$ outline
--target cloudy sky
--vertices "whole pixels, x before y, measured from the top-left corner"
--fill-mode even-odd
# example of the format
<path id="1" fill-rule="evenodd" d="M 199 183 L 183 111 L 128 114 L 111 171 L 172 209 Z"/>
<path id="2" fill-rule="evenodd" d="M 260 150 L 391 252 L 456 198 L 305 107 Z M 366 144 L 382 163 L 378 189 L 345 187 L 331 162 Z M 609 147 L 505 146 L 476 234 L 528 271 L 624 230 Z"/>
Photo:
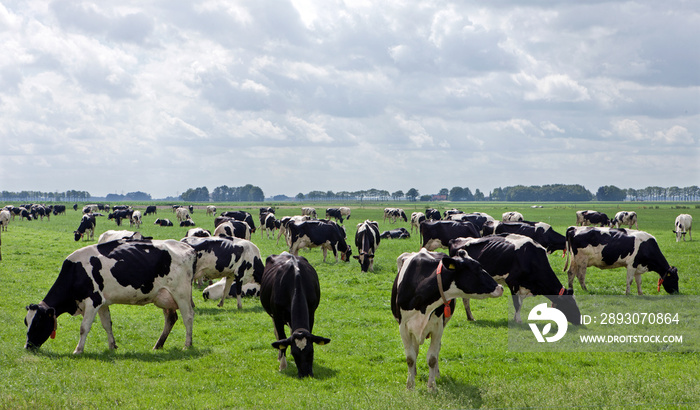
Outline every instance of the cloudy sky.
<path id="1" fill-rule="evenodd" d="M 602 185 L 632 188 L 700 185 L 700 4 L 696 1 L 468 1 L 216 0 L 191 2 L 182 0 L 95 2 L 71 0 L 3 1 L 0 6 L 0 190 L 89 191 L 93 196 L 144 190 L 158 199 L 196 187 L 259 185 L 268 196 L 317 190 L 350 191 L 373 188 L 395 191 L 417 188 L 422 195 L 457 186 L 485 191 L 512 185 L 582 184 L 594 193 Z"/>

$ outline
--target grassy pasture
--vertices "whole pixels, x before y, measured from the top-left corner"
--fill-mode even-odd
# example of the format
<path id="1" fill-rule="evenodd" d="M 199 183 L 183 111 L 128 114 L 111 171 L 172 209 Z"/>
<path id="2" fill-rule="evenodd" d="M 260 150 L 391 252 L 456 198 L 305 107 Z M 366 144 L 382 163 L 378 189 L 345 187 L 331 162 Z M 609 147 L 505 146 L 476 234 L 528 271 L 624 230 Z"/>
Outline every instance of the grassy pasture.
<path id="1" fill-rule="evenodd" d="M 292 408 L 412 408 L 611 407 L 636 406 L 697 408 L 700 404 L 700 353 L 516 353 L 507 351 L 508 297 L 471 302 L 477 322 L 468 322 L 460 303 L 443 336 L 437 394 L 427 392 L 427 344 L 421 347 L 415 391 L 405 391 L 407 369 L 397 324 L 390 311 L 389 297 L 396 272 L 396 257 L 402 252 L 419 250 L 418 234 L 407 240 L 383 240 L 378 249 L 373 273 L 361 274 L 358 262 L 322 262 L 321 250 L 302 251 L 319 273 L 322 293 L 313 333 L 331 338 L 331 344 L 315 347 L 314 379 L 297 380 L 293 358 L 287 371 L 278 372 L 272 322 L 255 298 L 245 299 L 241 311 L 230 298 L 222 309 L 201 297 L 201 289 L 195 288 L 194 347 L 183 352 L 184 327 L 179 320 L 162 351 L 151 350 L 163 327 L 163 314 L 156 307 L 111 306 L 117 351 L 108 351 L 105 334 L 98 320 L 93 325 L 82 357 L 71 355 L 77 343 L 81 317 L 60 316 L 56 339 L 47 341 L 37 354 L 23 350 L 27 330 L 23 323 L 26 305 L 39 302 L 54 282 L 64 258 L 74 250 L 94 242 L 73 242 L 72 232 L 77 228 L 81 215 L 71 209 L 64 215 L 52 216 L 50 221 L 13 221 L 2 237 L 0 320 L 0 408 Z M 499 219 L 502 211 L 520 211 L 527 219 L 548 222 L 560 233 L 575 222 L 575 210 L 594 209 L 612 216 L 619 210 L 635 210 L 639 216 L 639 228 L 654 235 L 669 262 L 679 269 L 681 294 L 700 294 L 700 236 L 689 242 L 676 243 L 672 232 L 675 215 L 688 212 L 698 221 L 700 211 L 695 205 L 643 203 L 605 204 L 543 204 L 545 208 L 533 209 L 527 204 L 440 203 L 439 210 L 456 207 L 467 212 L 484 211 Z M 586 279 L 591 294 L 616 295 L 625 293 L 624 269 L 602 271 L 591 267 Z M 381 231 L 410 224 L 382 222 L 382 208 L 397 204 L 367 203 L 351 205 L 353 215 L 347 223 L 348 241 L 354 245 L 355 224 L 365 219 L 378 220 Z M 153 226 L 156 216 L 146 216 L 140 231 L 157 239 L 182 239 L 187 228 Z M 264 257 L 287 250 L 283 242 L 261 237 L 259 230 L 252 239 Z M 567 280 L 560 251 L 550 256 L 550 263 L 564 285 Z M 197 225 L 213 231 L 213 219 L 198 208 L 192 216 Z M 656 294 L 657 274 L 643 274 L 643 293 Z M 257 205 L 218 204 L 218 211 L 245 209 L 257 217 Z M 299 214 L 299 205 L 275 204 L 278 217 Z M 95 238 L 106 229 L 117 229 L 114 222 L 99 218 Z M 402 204 L 406 213 L 425 210 L 424 203 Z M 157 217 L 177 220 L 170 210 L 160 209 Z M 322 218 L 327 204 L 313 204 Z M 584 293 L 577 282 L 573 285 L 577 294 Z"/>

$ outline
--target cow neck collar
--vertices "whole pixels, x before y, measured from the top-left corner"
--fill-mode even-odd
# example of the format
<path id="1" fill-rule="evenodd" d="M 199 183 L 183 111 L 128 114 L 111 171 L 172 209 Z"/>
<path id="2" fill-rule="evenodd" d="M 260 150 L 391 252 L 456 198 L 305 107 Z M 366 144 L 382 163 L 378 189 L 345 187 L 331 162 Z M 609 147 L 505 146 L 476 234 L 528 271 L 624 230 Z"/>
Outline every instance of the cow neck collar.
<path id="1" fill-rule="evenodd" d="M 448 301 L 445 296 L 441 277 L 442 271 L 444 267 L 442 260 L 441 260 L 437 268 L 436 273 L 437 282 L 440 295 L 443 301 L 444 306 L 445 318 L 450 318 L 452 312 Z"/>

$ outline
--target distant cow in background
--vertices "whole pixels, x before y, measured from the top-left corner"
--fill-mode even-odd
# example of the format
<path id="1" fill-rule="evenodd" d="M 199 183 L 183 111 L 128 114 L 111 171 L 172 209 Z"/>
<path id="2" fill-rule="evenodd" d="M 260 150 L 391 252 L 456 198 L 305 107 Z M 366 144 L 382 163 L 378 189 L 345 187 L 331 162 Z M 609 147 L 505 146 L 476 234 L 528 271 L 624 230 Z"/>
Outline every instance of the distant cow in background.
<path id="1" fill-rule="evenodd" d="M 692 216 L 688 214 L 681 214 L 676 217 L 675 223 L 675 230 L 673 231 L 676 235 L 676 241 L 679 242 L 681 238 L 681 236 L 685 242 L 685 236 L 687 232 L 690 240 L 692 240 L 691 227 L 692 229 Z"/>
<path id="2" fill-rule="evenodd" d="M 348 221 L 351 215 L 351 209 L 348 207 L 341 207 L 337 208 L 339 209 L 342 216 L 346 218 Z"/>
<path id="3" fill-rule="evenodd" d="M 7 231 L 7 228 L 9 224 L 11 218 L 11 214 L 9 210 L 3 209 L 0 213 L 0 230 L 5 231 Z"/>
<path id="4" fill-rule="evenodd" d="M 249 226 L 246 222 L 232 219 L 221 222 L 216 227 L 213 236 L 225 236 L 238 238 L 247 240 L 251 240 L 251 231 Z"/>
<path id="5" fill-rule="evenodd" d="M 135 225 L 137 229 L 139 229 L 142 222 L 142 216 L 140 211 L 136 210 L 134 210 L 131 216 L 130 222 L 130 226 L 131 226 Z"/>
<path id="6" fill-rule="evenodd" d="M 302 209 L 301 207 L 301 212 L 302 216 L 308 216 L 312 219 L 317 219 L 317 214 L 315 208 L 309 207 L 303 207 Z"/>
<path id="7" fill-rule="evenodd" d="M 620 228 L 621 225 L 628 225 L 631 229 L 633 225 L 638 229 L 637 220 L 637 216 L 636 212 L 630 211 L 621 211 L 617 212 L 611 223 L 616 228 Z"/>
<path id="8" fill-rule="evenodd" d="M 190 219 L 190 213 L 188 209 L 184 207 L 180 207 L 176 209 L 176 216 L 180 223 L 181 222 Z"/>
<path id="9" fill-rule="evenodd" d="M 165 226 L 173 226 L 173 223 L 168 219 L 161 219 L 159 218 L 154 221 L 154 225 Z"/>
<path id="10" fill-rule="evenodd" d="M 343 216 L 339 208 L 327 208 L 326 211 L 326 218 L 328 219 L 333 218 L 338 222 L 342 223 L 343 221 Z"/>
<path id="11" fill-rule="evenodd" d="M 253 218 L 251 214 L 245 211 L 230 211 L 226 212 L 222 212 L 220 215 L 223 217 L 233 218 L 233 219 L 246 222 L 250 226 L 251 233 L 255 233 L 256 229 Z"/>
<path id="12" fill-rule="evenodd" d="M 153 205 L 150 205 L 146 207 L 146 209 L 144 215 L 148 215 L 153 214 L 157 215 L 157 206 Z"/>
<path id="13" fill-rule="evenodd" d="M 211 216 L 215 215 L 216 211 L 216 207 L 214 206 L 210 205 L 206 207 L 206 214 L 207 216 Z"/>
<path id="14" fill-rule="evenodd" d="M 413 212 L 411 215 L 411 227 L 410 232 L 413 233 L 414 227 L 418 233 L 419 231 L 420 224 L 426 220 L 426 215 L 421 212 Z"/>
<path id="15" fill-rule="evenodd" d="M 403 209 L 397 208 L 385 208 L 384 211 L 384 222 L 386 222 L 386 219 L 390 219 L 391 223 L 395 223 L 397 219 L 401 218 L 405 222 L 409 221 Z"/>
<path id="16" fill-rule="evenodd" d="M 87 238 L 91 240 L 94 238 L 94 232 L 96 225 L 96 219 L 94 214 L 89 213 L 83 215 L 81 219 L 80 224 L 78 228 L 74 233 L 74 237 L 75 241 L 79 241 L 82 237 L 83 238 L 87 232 Z"/>
<path id="17" fill-rule="evenodd" d="M 355 243 L 358 249 L 358 255 L 354 257 L 359 261 L 362 273 L 363 272 L 373 271 L 373 265 L 375 253 L 380 241 L 379 231 L 377 222 L 367 220 L 357 225 L 357 231 L 355 237 Z"/>
<path id="18" fill-rule="evenodd" d="M 427 220 L 441 220 L 442 216 L 439 210 L 432 208 L 428 208 L 427 210 L 426 208 L 425 216 Z"/>
<path id="19" fill-rule="evenodd" d="M 385 239 L 406 239 L 410 238 L 410 234 L 408 230 L 403 227 L 385 231 L 381 233 L 380 238 Z"/>

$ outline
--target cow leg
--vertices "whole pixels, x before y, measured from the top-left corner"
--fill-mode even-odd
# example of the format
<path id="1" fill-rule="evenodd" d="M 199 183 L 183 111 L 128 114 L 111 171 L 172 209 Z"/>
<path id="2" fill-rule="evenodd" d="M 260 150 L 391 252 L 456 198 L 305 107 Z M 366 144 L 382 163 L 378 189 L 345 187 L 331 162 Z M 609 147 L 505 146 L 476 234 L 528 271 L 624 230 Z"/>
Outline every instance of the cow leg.
<path id="1" fill-rule="evenodd" d="M 165 321 L 164 322 L 164 328 L 162 333 L 154 347 L 154 350 L 162 348 L 169 334 L 177 320 L 178 316 L 175 310 L 167 309 L 163 309 L 164 317 Z"/>
<path id="2" fill-rule="evenodd" d="M 325 264 L 326 260 L 327 254 L 327 249 L 326 247 L 322 247 L 323 257 L 323 261 Z"/>
<path id="3" fill-rule="evenodd" d="M 512 298 L 515 311 L 514 320 L 517 323 L 522 323 L 521 315 L 520 314 L 522 306 L 522 297 L 521 295 L 517 293 L 513 293 Z"/>
<path id="4" fill-rule="evenodd" d="M 403 341 L 407 365 L 408 367 L 408 375 L 407 382 L 406 386 L 408 390 L 412 390 L 415 386 L 415 379 L 417 371 L 416 368 L 416 362 L 419 350 L 419 344 L 406 329 L 401 332 L 401 336 Z"/>
<path id="5" fill-rule="evenodd" d="M 633 268 L 629 268 L 631 269 L 628 269 L 628 275 L 627 294 L 631 293 L 630 292 L 630 287 L 632 279 L 631 275 L 633 275 L 637 285 L 637 289 L 638 295 L 642 295 L 641 283 L 642 277 L 642 273 L 644 273 Z"/>
<path id="6" fill-rule="evenodd" d="M 101 323 L 107 334 L 108 340 L 108 345 L 110 350 L 118 349 L 113 334 L 111 316 L 110 311 L 108 305 L 103 305 L 98 311 L 99 316 L 101 321 Z"/>
<path id="7" fill-rule="evenodd" d="M 463 303 L 467 317 L 468 320 L 471 321 L 475 321 L 475 320 L 472 313 L 470 309 L 470 299 L 468 298 L 463 298 Z"/>
<path id="8" fill-rule="evenodd" d="M 274 331 L 276 340 L 283 340 L 287 338 L 284 331 L 284 323 L 279 323 L 275 320 L 275 326 Z M 279 371 L 283 371 L 287 368 L 286 353 L 286 348 L 281 348 L 278 353 Z"/>
<path id="9" fill-rule="evenodd" d="M 585 283 L 586 267 L 581 267 L 583 268 L 578 269 L 577 274 L 578 279 L 580 283 L 582 289 L 587 291 L 587 288 Z"/>
<path id="10" fill-rule="evenodd" d="M 430 335 L 431 341 L 428 351 L 427 358 L 429 369 L 429 377 L 427 386 L 429 391 L 436 391 L 436 378 L 440 377 L 439 368 L 439 352 L 441 348 L 441 338 L 445 327 L 441 325 Z"/>
<path id="11" fill-rule="evenodd" d="M 234 282 L 235 278 L 227 275 L 224 287 L 224 293 L 223 293 L 220 301 L 217 306 L 221 308 L 224 304 L 224 301 L 229 293 L 231 289 L 231 287 Z M 240 297 L 240 291 L 241 287 L 238 285 L 236 291 L 237 295 L 238 309 L 242 309 L 242 305 Z"/>
<path id="12" fill-rule="evenodd" d="M 83 319 L 80 326 L 80 338 L 79 342 L 74 351 L 73 354 L 79 354 L 83 353 L 86 341 L 87 335 L 89 332 L 92 324 L 97 314 L 98 310 L 93 307 L 86 304 L 83 314 Z"/>

